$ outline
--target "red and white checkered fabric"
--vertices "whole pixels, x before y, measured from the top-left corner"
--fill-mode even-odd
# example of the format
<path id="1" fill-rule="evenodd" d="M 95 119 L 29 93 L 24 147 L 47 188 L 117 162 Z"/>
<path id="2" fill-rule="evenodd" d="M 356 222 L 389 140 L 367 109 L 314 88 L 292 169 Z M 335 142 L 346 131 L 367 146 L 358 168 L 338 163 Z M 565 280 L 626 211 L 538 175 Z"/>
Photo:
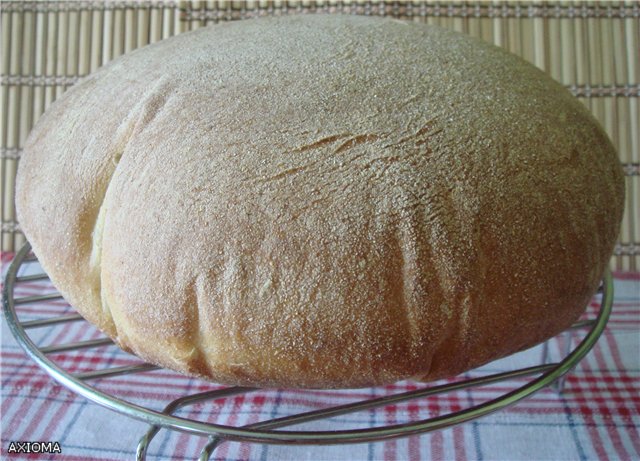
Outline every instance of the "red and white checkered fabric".
<path id="1" fill-rule="evenodd" d="M 430 434 L 376 443 L 339 446 L 285 446 L 242 443 L 225 443 L 217 449 L 211 460 L 450 460 L 640 460 L 640 273 L 615 273 L 615 305 L 608 327 L 594 349 L 569 376 L 562 394 L 546 389 L 523 401 L 502 411 L 463 425 Z M 1 350 L 1 459 L 93 460 L 135 460 L 136 445 L 149 426 L 101 407 L 73 393 L 54 381 L 24 354 L 3 320 Z M 361 399 L 415 389 L 421 385 L 409 381 L 382 388 L 336 391 L 260 391 L 185 408 L 178 415 L 224 424 L 239 425 Z M 379 411 L 365 411 L 295 427 L 301 429 L 330 430 L 384 425 L 421 419 L 452 411 L 498 396 L 514 386 L 512 381 L 391 406 Z M 162 370 L 108 378 L 93 382 L 100 389 L 139 404 L 160 410 L 170 401 L 186 394 L 215 389 L 215 385 Z M 207 439 L 162 429 L 150 445 L 147 459 L 155 461 L 197 459 Z M 52 354 L 56 362 L 73 372 L 138 363 L 138 359 L 120 351 L 114 345 L 98 349 Z M 85 322 L 72 322 L 63 325 L 30 330 L 30 335 L 39 346 L 98 338 L 101 334 Z M 541 346 L 474 370 L 473 376 L 538 364 L 541 356 Z M 71 308 L 62 300 L 19 306 L 18 312 L 22 321 L 71 312 Z M 7 452 L 12 441 L 58 441 L 62 452 L 58 454 L 24 454 Z M 48 280 L 18 284 L 16 297 L 50 293 L 53 289 Z M 560 358 L 562 338 L 550 341 L 551 358 Z M 12 255 L 4 254 L 3 259 L 3 277 Z M 571 338 L 573 344 L 583 337 L 583 333 L 573 332 Z M 37 264 L 29 264 L 22 273 L 38 270 Z M 595 301 L 588 310 L 592 316 L 599 304 Z"/>

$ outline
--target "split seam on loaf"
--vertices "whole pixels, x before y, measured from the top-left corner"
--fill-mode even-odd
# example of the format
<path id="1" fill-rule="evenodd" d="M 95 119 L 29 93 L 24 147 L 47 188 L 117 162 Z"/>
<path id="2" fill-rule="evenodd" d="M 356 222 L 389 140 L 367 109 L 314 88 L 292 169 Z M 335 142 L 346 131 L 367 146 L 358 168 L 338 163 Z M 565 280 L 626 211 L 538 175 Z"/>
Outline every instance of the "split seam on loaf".
<path id="1" fill-rule="evenodd" d="M 160 80 L 148 90 L 141 100 L 131 111 L 128 116 L 122 123 L 117 131 L 115 147 L 112 162 L 114 166 L 108 178 L 91 237 L 92 246 L 90 256 L 90 264 L 91 270 L 97 272 L 96 280 L 98 285 L 97 290 L 100 294 L 100 301 L 102 309 L 103 320 L 115 330 L 118 337 L 121 337 L 121 329 L 113 317 L 104 287 L 104 272 L 102 264 L 104 247 L 103 248 L 104 229 L 108 211 L 108 203 L 113 182 L 129 142 L 136 133 L 141 131 L 148 127 L 155 117 L 165 104 L 171 91 L 167 91 L 167 82 Z"/>

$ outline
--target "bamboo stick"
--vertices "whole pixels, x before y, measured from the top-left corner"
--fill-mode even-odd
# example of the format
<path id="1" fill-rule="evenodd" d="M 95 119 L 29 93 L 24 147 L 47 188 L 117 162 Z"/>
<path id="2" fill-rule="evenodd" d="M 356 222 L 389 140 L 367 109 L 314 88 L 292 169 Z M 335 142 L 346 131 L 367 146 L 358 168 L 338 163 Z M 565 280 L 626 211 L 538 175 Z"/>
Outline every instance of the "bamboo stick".
<path id="1" fill-rule="evenodd" d="M 574 19 L 575 26 L 573 39 L 575 46 L 575 84 L 582 86 L 588 84 L 588 72 L 589 66 L 588 64 L 589 58 L 587 54 L 587 41 L 585 19 L 580 17 Z M 591 98 L 584 98 L 580 100 L 591 110 Z"/>
<path id="2" fill-rule="evenodd" d="M 151 8 L 150 12 L 149 25 L 149 43 L 154 43 L 162 39 L 162 33 L 163 13 L 165 6 L 163 5 L 155 8 Z"/>
<path id="3" fill-rule="evenodd" d="M 605 87 L 612 86 L 616 83 L 615 72 L 615 54 L 621 52 L 623 49 L 616 49 L 614 45 L 614 40 L 612 28 L 613 19 L 609 18 L 604 18 L 600 20 L 601 28 L 600 42 L 593 45 L 600 48 L 600 53 L 602 80 L 601 82 Z M 615 139 L 618 133 L 614 123 L 615 105 L 616 97 L 602 98 L 603 126 L 611 139 Z"/>
<path id="4" fill-rule="evenodd" d="M 193 0 L 188 3 L 188 11 L 195 15 L 196 15 L 204 10 L 203 6 L 203 2 L 199 0 Z M 194 30 L 204 26 L 205 22 L 200 19 L 193 19 L 187 22 L 191 30 Z"/>
<path id="5" fill-rule="evenodd" d="M 627 82 L 638 83 L 640 76 L 640 57 L 638 52 L 640 45 L 640 27 L 637 18 L 626 18 L 625 23 L 625 42 L 626 60 L 629 64 L 627 70 Z M 628 142 L 629 153 L 626 158 L 635 163 L 640 163 L 640 106 L 637 98 L 627 98 L 628 120 L 625 138 Z M 629 223 L 629 241 L 640 245 L 640 217 L 638 211 L 640 207 L 640 177 L 636 176 L 629 179 L 630 186 L 628 191 L 629 195 L 629 202 L 627 212 L 630 216 Z M 640 262 L 640 258 L 630 258 L 630 270 L 637 270 Z"/>
<path id="6" fill-rule="evenodd" d="M 77 75 L 81 76 L 85 76 L 89 74 L 91 70 L 91 56 L 93 48 L 91 29 L 92 29 L 92 13 L 88 10 L 80 11 L 78 29 L 78 52 Z"/>
<path id="7" fill-rule="evenodd" d="M 163 10 L 163 21 L 162 38 L 168 38 L 174 35 L 175 20 L 174 17 L 176 13 L 176 8 L 165 7 Z"/>
<path id="8" fill-rule="evenodd" d="M 622 20 L 618 18 L 613 18 L 611 29 L 611 43 L 612 49 L 611 56 L 613 63 L 612 67 L 613 77 L 613 82 L 616 84 L 626 81 L 626 58 L 624 55 L 624 24 Z M 625 129 L 622 127 L 623 121 L 619 115 L 623 112 L 621 106 L 625 105 L 626 101 L 624 99 L 612 98 L 611 129 L 609 133 L 620 158 L 622 158 L 622 154 L 619 147 L 621 134 Z"/>
<path id="9" fill-rule="evenodd" d="M 56 64 L 54 76 L 66 76 L 66 71 L 67 55 L 69 47 L 68 42 L 68 38 L 69 18 L 68 11 L 61 11 L 57 13 L 57 25 L 56 50 Z M 55 84 L 54 100 L 58 98 L 64 91 L 64 85 Z"/>
<path id="10" fill-rule="evenodd" d="M 533 19 L 529 18 L 523 18 L 519 20 L 518 29 L 520 33 L 520 48 L 518 54 L 528 61 L 534 64 L 536 63 L 535 50 L 535 41 L 531 39 L 534 35 L 534 28 Z M 526 10 L 526 4 L 521 5 L 522 10 Z M 520 4 L 516 2 L 516 6 L 520 6 Z"/>
<path id="11" fill-rule="evenodd" d="M 16 27 L 12 27 L 15 20 L 19 20 L 15 16 L 13 12 L 6 11 L 2 11 L 2 71 L 3 75 L 9 75 L 16 69 L 15 52 L 15 31 Z M 2 85 L 2 121 L 0 131 L 3 148 L 10 148 L 12 140 L 11 131 L 13 131 L 13 123 L 11 115 L 15 112 L 15 88 L 7 83 Z M 8 169 L 7 165 L 3 156 L 2 167 L 2 174 L 0 178 L 2 185 L 1 189 L 4 195 L 5 179 L 5 174 Z M 5 221 L 4 200 L 0 202 L 2 210 L 2 220 Z"/>
<path id="12" fill-rule="evenodd" d="M 20 131 L 22 94 L 21 87 L 17 85 L 10 85 L 8 90 L 7 113 L 6 147 L 14 150 L 20 147 Z M 22 54 L 24 23 L 24 11 L 12 11 L 10 20 L 11 32 L 9 43 L 9 75 L 22 75 L 22 69 L 23 65 Z M 13 207 L 14 183 L 17 161 L 13 158 L 5 158 L 4 169 L 2 176 L 2 222 L 9 224 L 15 221 L 15 215 Z M 2 232 L 2 247 L 14 249 L 14 243 L 13 232 Z"/>
<path id="13" fill-rule="evenodd" d="M 24 11 L 24 18 L 22 36 L 21 67 L 21 75 L 27 77 L 31 77 L 35 76 L 36 45 L 37 36 L 36 11 Z M 21 84 L 20 130 L 19 137 L 19 146 L 22 147 L 27 136 L 33 124 L 34 116 L 34 85 L 25 84 Z"/>
<path id="14" fill-rule="evenodd" d="M 9 75 L 20 75 L 22 61 L 21 57 L 23 22 L 23 14 L 15 11 L 11 13 L 11 35 L 9 43 Z M 10 148 L 15 148 L 19 147 L 19 136 L 20 90 L 17 85 L 9 85 L 8 109 L 7 114 L 8 118 L 7 127 L 7 142 L 6 146 Z"/>
<path id="15" fill-rule="evenodd" d="M 224 21 L 230 21 L 232 17 L 231 4 L 230 0 L 224 0 L 217 2 L 212 0 L 209 2 L 210 6 L 209 9 L 216 10 L 217 14 L 216 19 L 211 20 L 208 24 L 215 23 L 219 22 L 220 19 Z"/>
<path id="16" fill-rule="evenodd" d="M 473 17 L 473 21 L 474 20 L 480 23 L 480 38 L 489 43 L 493 43 L 494 30 L 493 30 L 494 22 L 492 18 L 484 17 Z"/>
<path id="17" fill-rule="evenodd" d="M 36 27 L 35 20 L 35 11 L 22 11 L 22 25 L 20 51 L 19 75 L 23 77 L 33 77 L 35 55 L 34 51 Z M 22 148 L 33 123 L 33 85 L 21 83 L 19 87 L 20 96 L 16 114 L 19 118 L 18 124 L 17 147 Z M 18 164 L 18 159 L 11 159 L 5 178 L 4 205 L 6 214 L 10 221 L 17 222 L 13 197 L 15 196 L 15 180 Z M 16 249 L 16 232 L 12 232 L 11 239 L 11 246 Z"/>
<path id="18" fill-rule="evenodd" d="M 469 17 L 471 18 L 466 18 L 466 23 L 463 32 L 475 37 L 481 38 L 490 43 L 493 43 L 493 37 L 486 38 L 483 34 L 483 24 L 481 19 L 473 16 Z M 465 2 L 465 6 L 470 6 L 469 2 Z"/>
<path id="19" fill-rule="evenodd" d="M 10 45 L 11 27 L 11 14 L 5 11 L 0 11 L 1 28 L 0 32 L 2 39 L 2 53 L 0 57 L 3 75 L 8 75 L 10 71 L 10 63 L 11 49 Z M 2 148 L 6 148 L 8 145 L 7 135 L 8 129 L 8 102 L 9 84 L 3 84 L 0 89 L 0 106 L 2 109 L 0 123 L 0 140 Z M 0 175 L 0 180 L 4 181 L 4 176 L 5 166 L 3 157 L 2 164 L 3 175 Z"/>
<path id="20" fill-rule="evenodd" d="M 66 54 L 66 65 L 64 74 L 68 77 L 77 77 L 79 74 L 79 67 L 80 35 L 79 31 L 80 27 L 80 16 L 78 10 L 72 10 L 68 12 L 67 45 L 68 51 Z M 63 90 L 66 90 L 69 85 L 65 85 Z"/>
<path id="21" fill-rule="evenodd" d="M 103 19 L 102 23 L 103 27 L 102 42 L 102 51 L 101 62 L 103 66 L 113 58 L 113 44 L 114 40 L 113 36 L 115 27 L 114 23 L 114 19 L 115 13 L 113 9 L 105 9 L 103 15 Z"/>
<path id="22" fill-rule="evenodd" d="M 42 11 L 28 11 L 24 16 L 21 72 L 22 76 L 35 76 L 42 77 L 45 73 L 46 59 L 47 15 Z M 31 128 L 45 109 L 45 89 L 43 85 L 22 85 L 20 107 L 20 123 L 19 144 L 21 148 Z M 4 209 L 10 208 L 10 213 L 3 212 L 3 223 L 8 216 L 10 221 L 16 221 L 15 208 L 13 201 L 15 193 L 15 177 L 18 164 L 18 159 L 12 159 L 7 162 L 3 162 L 3 177 L 6 188 L 3 192 Z M 16 250 L 24 244 L 24 235 L 17 231 L 11 231 L 11 237 L 10 250 Z M 4 104 L 0 104 L 4 109 Z"/>
<path id="23" fill-rule="evenodd" d="M 225 20 L 231 20 L 232 16 L 233 16 L 232 12 L 233 4 L 236 2 L 228 1 L 221 4 L 217 2 L 212 0 L 208 0 L 206 3 L 206 10 L 210 16 L 206 23 L 208 25 L 218 22 L 218 17 L 221 16 L 223 11 Z M 240 11 L 245 8 L 243 4 L 236 10 Z"/>
<path id="24" fill-rule="evenodd" d="M 502 19 L 499 13 L 500 8 L 502 3 L 495 0 L 493 2 L 494 9 L 497 13 L 493 20 L 493 35 L 492 39 L 494 44 L 508 49 L 506 36 L 507 32 L 506 27 L 506 21 Z"/>
<path id="25" fill-rule="evenodd" d="M 144 6 L 141 6 L 137 11 L 137 23 L 135 27 L 135 31 L 137 35 L 136 40 L 136 47 L 139 48 L 144 46 L 150 43 L 150 28 L 151 12 L 152 8 Z"/>
<path id="26" fill-rule="evenodd" d="M 508 35 L 506 43 L 508 50 L 518 55 L 522 56 L 521 38 L 520 31 L 520 20 L 514 17 L 510 17 L 506 19 Z"/>
<path id="27" fill-rule="evenodd" d="M 137 37 L 135 26 L 137 22 L 137 17 L 139 9 L 134 8 L 124 7 L 124 13 L 123 24 L 122 24 L 124 39 L 124 53 L 128 53 L 135 49 L 136 49 L 137 45 L 136 41 Z"/>
<path id="28" fill-rule="evenodd" d="M 561 44 L 562 66 L 562 83 L 566 84 L 574 84 L 576 81 L 576 70 L 577 66 L 576 61 L 575 36 L 575 20 L 565 20 L 561 28 Z"/>
<path id="29" fill-rule="evenodd" d="M 96 9 L 91 12 L 91 46 L 89 47 L 90 53 L 90 72 L 96 71 L 102 64 L 103 45 L 104 27 L 104 9 Z"/>
<path id="30" fill-rule="evenodd" d="M 638 50 L 640 50 L 640 25 L 638 19 L 630 18 L 626 18 L 624 27 L 625 35 L 624 48 L 626 52 L 627 71 L 626 82 L 637 84 L 640 80 L 640 55 Z M 629 126 L 630 160 L 640 164 L 640 108 L 638 102 L 638 98 L 628 98 L 629 102 Z"/>
<path id="31" fill-rule="evenodd" d="M 19 76 L 32 77 L 34 74 L 35 63 L 36 27 L 36 15 L 35 11 L 25 11 L 22 13 L 23 19 L 22 24 L 23 28 L 22 33 L 22 39 L 20 57 L 20 65 Z M 34 89 L 33 85 L 20 84 L 20 92 L 18 134 L 18 147 L 22 149 L 25 140 L 32 126 L 34 118 L 33 111 Z M 5 176 L 4 206 L 10 221 L 16 222 L 15 206 L 13 199 L 15 192 L 15 177 L 18 164 L 18 158 L 10 160 Z M 17 232 L 12 232 L 12 240 L 11 245 L 15 250 L 17 243 Z"/>
<path id="32" fill-rule="evenodd" d="M 56 75 L 57 67 L 57 48 L 58 26 L 58 14 L 49 10 L 46 14 L 47 16 L 46 46 L 45 59 L 45 75 L 50 78 Z M 45 90 L 45 111 L 55 99 L 56 95 L 56 88 L 52 85 L 46 85 Z"/>
<path id="33" fill-rule="evenodd" d="M 454 25 L 453 22 L 453 18 L 450 17 L 445 14 L 442 14 L 438 19 L 438 25 L 445 28 L 449 29 L 453 29 Z M 436 6 L 441 7 L 441 8 L 445 7 L 444 2 L 438 2 L 440 1 L 436 2 Z"/>
<path id="34" fill-rule="evenodd" d="M 548 23 L 547 34 L 548 66 L 547 70 L 551 76 L 553 78 L 563 83 L 562 68 L 562 34 L 561 19 L 557 18 L 549 18 Z"/>
<path id="35" fill-rule="evenodd" d="M 616 83 L 622 82 L 626 82 L 628 63 L 625 55 L 624 22 L 622 19 L 616 19 L 613 31 L 613 52 L 611 53 L 614 61 L 614 75 Z M 629 121 L 628 112 L 628 106 L 625 101 L 616 101 L 613 121 L 614 129 L 612 133 L 612 140 L 622 162 L 628 161 L 628 150 L 624 149 L 626 136 L 625 121 Z M 628 193 L 621 228 L 626 230 L 630 225 L 628 220 L 632 219 L 629 212 Z M 626 266 L 629 259 L 627 256 L 618 256 L 614 258 L 615 260 L 615 269 L 622 269 Z M 622 232 L 618 239 L 618 243 L 627 243 L 625 239 L 628 236 L 623 236 Z M 627 184 L 631 178 L 626 178 Z"/>
<path id="36" fill-rule="evenodd" d="M 533 56 L 533 63 L 542 70 L 549 72 L 548 34 L 548 26 L 546 18 L 536 17 L 532 19 L 532 28 Z"/>
<path id="37" fill-rule="evenodd" d="M 35 38 L 33 51 L 32 51 L 34 59 L 33 66 L 33 75 L 40 77 L 44 77 L 46 70 L 46 54 L 47 20 L 47 15 L 43 10 L 36 12 Z M 32 123 L 35 124 L 45 109 L 45 86 L 42 84 L 38 85 L 34 85 L 32 111 L 33 116 Z"/>
<path id="38" fill-rule="evenodd" d="M 179 11 L 175 14 L 174 19 L 175 21 L 174 32 L 176 35 L 184 32 L 189 30 L 189 23 L 184 17 L 185 13 L 188 9 L 189 2 L 184 0 L 180 0 L 178 4 Z"/>
<path id="39" fill-rule="evenodd" d="M 12 21 L 13 17 L 12 13 L 1 11 L 2 27 L 2 75 L 10 73 L 12 60 L 11 55 L 12 51 L 11 40 L 13 33 Z M 9 147 L 9 115 L 11 111 L 11 107 L 10 88 L 8 84 L 3 84 L 0 94 L 0 102 L 2 109 L 2 119 L 0 125 L 0 137 L 3 149 Z M 0 200 L 0 211 L 1 219 L 3 224 L 8 223 L 8 214 L 5 210 L 5 195 L 9 193 L 5 188 L 8 177 L 14 173 L 9 169 L 14 168 L 9 159 L 3 157 L 0 163 L 2 169 L 0 176 L 0 190 L 2 194 L 2 200 Z M 10 232 L 3 229 L 0 237 L 3 250 L 12 251 L 14 248 Z"/>
<path id="40" fill-rule="evenodd" d="M 455 17 L 450 20 L 450 26 L 452 30 L 463 33 L 468 33 L 468 18 L 456 17 Z M 478 37 L 480 36 L 479 34 Z"/>
<path id="41" fill-rule="evenodd" d="M 600 86 L 604 83 L 604 70 L 605 58 L 603 57 L 601 45 L 603 40 L 602 31 L 602 25 L 605 19 L 593 18 L 587 18 L 585 27 L 588 62 L 588 78 L 589 84 L 592 88 L 596 88 Z M 604 127 L 606 125 L 604 105 L 604 97 L 593 97 L 591 100 L 591 110 L 594 115 Z"/>
<path id="42" fill-rule="evenodd" d="M 435 16 L 431 15 L 430 16 L 426 16 L 424 19 L 424 22 L 431 25 L 439 25 L 439 18 Z M 433 3 L 435 2 L 430 2 Z"/>
<path id="43" fill-rule="evenodd" d="M 630 179 L 626 177 L 626 189 L 625 212 L 623 216 L 618 242 L 624 245 L 630 242 L 632 238 L 631 230 L 633 225 L 633 215 L 629 213 L 632 193 Z M 619 123 L 618 135 L 614 138 L 614 144 L 623 163 L 629 161 L 629 147 L 627 130 L 623 123 Z M 627 60 L 624 51 L 626 47 L 624 38 L 613 51 L 614 59 L 623 65 L 623 71 L 627 71 L 629 62 Z M 616 269 L 629 270 L 631 266 L 631 258 L 625 255 L 616 258 Z M 618 120 L 629 120 L 628 104 L 618 104 L 617 110 Z M 624 26 L 621 31 L 624 35 Z"/>
<path id="44" fill-rule="evenodd" d="M 116 8 L 113 12 L 113 31 L 112 42 L 111 59 L 114 59 L 121 55 L 125 52 L 126 41 L 125 12 L 122 8 Z"/>

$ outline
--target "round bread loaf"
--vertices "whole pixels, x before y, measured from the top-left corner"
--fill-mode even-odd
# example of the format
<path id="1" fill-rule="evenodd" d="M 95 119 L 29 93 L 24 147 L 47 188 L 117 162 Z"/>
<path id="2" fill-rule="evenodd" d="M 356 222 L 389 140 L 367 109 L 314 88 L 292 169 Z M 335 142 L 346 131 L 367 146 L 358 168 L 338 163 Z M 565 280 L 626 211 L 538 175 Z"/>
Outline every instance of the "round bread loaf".
<path id="1" fill-rule="evenodd" d="M 304 15 L 223 23 L 171 38 L 116 59 L 69 90 L 39 120 L 27 142 L 18 174 L 16 199 L 21 226 L 55 285 L 79 312 L 123 347 L 152 363 L 222 383 L 277 387 L 359 387 L 410 379 L 431 380 L 455 374 L 541 342 L 567 328 L 581 313 L 596 289 L 613 248 L 623 209 L 623 174 L 611 143 L 585 107 L 560 85 L 525 61 L 489 44 L 439 28 L 381 18 L 323 15 Z"/>

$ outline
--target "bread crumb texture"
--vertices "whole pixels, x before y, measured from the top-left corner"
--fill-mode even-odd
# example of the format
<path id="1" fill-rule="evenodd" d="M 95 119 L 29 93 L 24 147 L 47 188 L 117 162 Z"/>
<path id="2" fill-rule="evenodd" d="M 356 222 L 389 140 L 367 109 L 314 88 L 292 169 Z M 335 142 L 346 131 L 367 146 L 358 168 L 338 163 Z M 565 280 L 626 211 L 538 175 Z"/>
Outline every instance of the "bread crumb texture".
<path id="1" fill-rule="evenodd" d="M 623 209 L 623 175 L 611 143 L 585 107 L 539 69 L 496 47 L 440 28 L 380 18 L 332 15 L 303 15 L 230 22 L 199 29 L 132 52 L 107 65 L 65 93 L 39 121 L 28 140 L 19 169 L 16 199 L 20 222 L 39 259 L 63 295 L 79 312 L 128 350 L 155 364 L 222 383 L 276 387 L 356 387 L 383 384 L 409 378 L 427 380 L 450 376 L 543 341 L 567 327 L 580 315 L 596 288 L 613 248 Z"/>

